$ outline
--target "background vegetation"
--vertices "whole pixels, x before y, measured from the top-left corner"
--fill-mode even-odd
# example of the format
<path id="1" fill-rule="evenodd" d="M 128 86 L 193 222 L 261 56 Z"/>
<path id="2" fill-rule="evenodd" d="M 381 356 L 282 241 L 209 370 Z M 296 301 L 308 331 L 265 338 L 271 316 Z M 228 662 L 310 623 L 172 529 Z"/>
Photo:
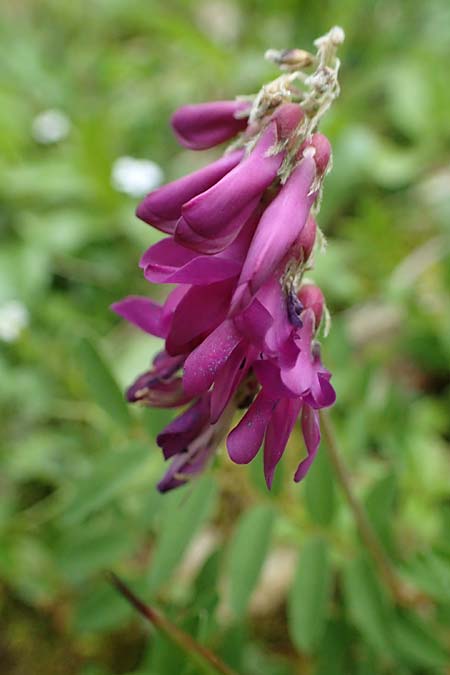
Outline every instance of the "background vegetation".
<path id="1" fill-rule="evenodd" d="M 444 674 L 447 668 L 450 615 L 450 493 L 448 480 L 450 324 L 448 304 L 450 232 L 450 89 L 448 82 L 450 6 L 447 1 L 293 0 L 165 0 L 96 0 L 81 2 L 15 0 L 0 7 L 0 308 L 13 299 L 28 311 L 28 324 L 14 340 L 0 342 L 2 444 L 0 450 L 0 670 L 11 675 L 169 675 L 201 672 L 182 653 L 146 627 L 104 579 L 103 570 L 113 569 L 176 623 L 245 675 Z M 276 70 L 261 58 L 267 47 L 312 46 L 312 40 L 336 23 L 344 26 L 348 38 L 342 50 L 342 94 L 322 127 L 334 145 L 334 170 L 328 178 L 319 221 L 329 241 L 328 253 L 318 260 L 315 276 L 324 289 L 333 318 L 331 334 L 323 345 L 324 360 L 333 373 L 339 399 L 332 413 L 353 485 L 398 573 L 426 597 L 411 610 L 396 605 L 371 563 L 323 448 L 309 478 L 300 486 L 291 483 L 292 470 L 303 450 L 296 436 L 270 495 L 263 486 L 261 466 L 233 467 L 223 451 L 212 468 L 195 486 L 162 497 L 153 489 L 163 466 L 154 439 L 168 415 L 126 407 L 120 389 L 144 368 L 159 345 L 114 318 L 107 306 L 129 293 L 159 293 L 145 284 L 136 265 L 141 252 L 159 236 L 133 217 L 136 199 L 116 191 L 111 182 L 112 165 L 120 155 L 151 159 L 162 167 L 167 181 L 206 162 L 215 153 L 195 154 L 179 150 L 168 128 L 168 116 L 179 104 L 255 92 Z M 37 142 L 32 121 L 44 110 L 57 108 L 71 121 L 67 137 L 49 145 Z"/>

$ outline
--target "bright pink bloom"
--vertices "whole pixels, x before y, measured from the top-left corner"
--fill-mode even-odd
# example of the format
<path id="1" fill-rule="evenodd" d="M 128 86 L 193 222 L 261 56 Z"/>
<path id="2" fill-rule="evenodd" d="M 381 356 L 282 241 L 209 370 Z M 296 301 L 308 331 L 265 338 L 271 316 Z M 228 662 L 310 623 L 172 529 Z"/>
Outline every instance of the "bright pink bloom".
<path id="1" fill-rule="evenodd" d="M 184 405 L 190 401 L 190 397 L 185 391 L 182 385 L 182 380 L 178 373 L 183 363 L 183 358 L 177 357 L 171 357 L 165 352 L 160 352 L 155 358 L 153 362 L 153 368 L 138 377 L 134 383 L 127 390 L 126 395 L 128 402 L 139 402 L 147 406 L 168 408 L 177 407 Z"/>
<path id="2" fill-rule="evenodd" d="M 241 101 L 216 101 L 183 106 L 176 111 L 171 121 L 174 132 L 181 145 L 194 150 L 207 149 L 226 141 L 245 129 L 247 125 L 247 119 L 243 113 L 249 110 L 249 104 Z"/>
<path id="3" fill-rule="evenodd" d="M 316 223 L 310 212 L 329 162 L 330 147 L 326 137 L 315 133 L 300 146 L 294 137 L 302 127 L 303 113 L 298 104 L 284 103 L 248 126 L 238 114 L 249 107 L 247 103 L 221 101 L 180 108 L 172 119 L 174 131 L 183 145 L 197 150 L 215 145 L 245 130 L 242 139 L 248 150 L 235 150 L 215 162 L 148 195 L 139 206 L 136 215 L 170 236 L 148 248 L 139 262 L 149 283 L 177 284 L 162 306 L 145 297 L 131 296 L 113 305 L 114 311 L 144 331 L 165 340 L 164 350 L 154 360 L 152 368 L 141 375 L 127 390 L 127 400 L 157 407 L 189 406 L 158 435 L 157 441 L 170 465 L 157 488 L 163 492 L 182 485 L 203 470 L 228 430 L 233 409 L 247 409 L 242 419 L 227 436 L 229 457 L 239 464 L 250 462 L 263 444 L 265 480 L 269 486 L 299 416 L 308 457 L 299 464 L 294 480 L 300 480 L 306 473 L 321 443 L 318 410 L 334 403 L 335 394 L 330 382 L 330 373 L 323 367 L 316 335 L 325 306 L 321 290 L 311 284 L 297 286 L 312 251 L 316 235 Z"/>
<path id="4" fill-rule="evenodd" d="M 310 210 L 316 194 L 309 192 L 316 176 L 316 165 L 314 159 L 309 157 L 304 157 L 290 176 L 286 183 L 266 209 L 262 216 L 251 244 L 244 264 L 235 295 L 234 304 L 237 298 L 241 307 L 245 307 L 258 290 L 275 272 L 288 254 L 291 248 L 298 240 L 306 224 Z"/>
<path id="5" fill-rule="evenodd" d="M 252 152 L 218 182 L 206 191 L 194 197 L 182 207 L 183 218 L 196 233 L 205 237 L 213 238 L 224 235 L 241 228 L 249 217 L 247 207 L 255 202 L 275 179 L 283 158 L 282 154 L 268 155 L 269 150 L 278 142 L 277 128 L 275 122 L 271 122 L 262 135 Z"/>
<path id="6" fill-rule="evenodd" d="M 205 286 L 191 286 L 184 294 L 173 313 L 171 323 L 166 340 L 166 349 L 170 355 L 184 354 L 188 353 L 204 340 L 210 332 L 214 330 L 226 316 L 234 284 L 232 279 L 209 284 Z"/>
<path id="7" fill-rule="evenodd" d="M 167 425 L 163 431 L 157 436 L 157 442 L 163 451 L 164 458 L 168 459 L 178 454 L 186 452 L 190 443 L 194 441 L 209 424 L 210 396 L 207 394 L 198 399 L 184 412 Z"/>
<path id="8" fill-rule="evenodd" d="M 149 194 L 137 207 L 136 214 L 140 219 L 166 233 L 173 234 L 177 222 L 181 215 L 182 206 L 192 198 L 208 189 L 221 179 L 240 162 L 243 155 L 243 151 L 236 151 L 225 155 L 220 159 L 193 173 L 183 177 L 156 190 Z"/>
<path id="9" fill-rule="evenodd" d="M 242 464 L 250 462 L 257 454 L 264 440 L 264 470 L 267 486 L 271 487 L 276 467 L 282 456 L 299 413 L 301 412 L 302 430 L 308 457 L 300 462 L 294 477 L 295 482 L 300 481 L 306 474 L 317 452 L 320 441 L 320 429 L 317 411 L 312 408 L 300 399 L 274 399 L 267 395 L 263 389 L 240 422 L 228 435 L 227 446 L 231 459 L 237 463 Z"/>

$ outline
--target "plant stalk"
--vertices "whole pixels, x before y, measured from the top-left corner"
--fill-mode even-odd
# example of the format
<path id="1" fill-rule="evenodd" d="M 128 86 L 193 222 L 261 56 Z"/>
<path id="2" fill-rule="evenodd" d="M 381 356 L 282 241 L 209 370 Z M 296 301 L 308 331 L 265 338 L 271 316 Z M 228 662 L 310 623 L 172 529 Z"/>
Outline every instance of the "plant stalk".
<path id="1" fill-rule="evenodd" d="M 118 576 L 111 572 L 108 575 L 109 580 L 118 591 L 134 608 L 158 630 L 165 635 L 182 650 L 193 658 L 206 672 L 210 673 L 212 668 L 213 671 L 222 675 L 236 675 L 238 674 L 220 660 L 216 654 L 194 640 L 190 635 L 179 628 L 163 615 L 147 605 L 134 594 Z"/>
<path id="2" fill-rule="evenodd" d="M 344 461 L 337 440 L 334 426 L 327 411 L 320 411 L 321 425 L 331 463 L 353 514 L 361 537 L 381 577 L 384 581 L 396 603 L 401 606 L 415 606 L 429 604 L 429 599 L 420 592 L 406 584 L 400 579 L 391 562 L 371 523 L 363 506 L 354 493 L 351 478 Z"/>

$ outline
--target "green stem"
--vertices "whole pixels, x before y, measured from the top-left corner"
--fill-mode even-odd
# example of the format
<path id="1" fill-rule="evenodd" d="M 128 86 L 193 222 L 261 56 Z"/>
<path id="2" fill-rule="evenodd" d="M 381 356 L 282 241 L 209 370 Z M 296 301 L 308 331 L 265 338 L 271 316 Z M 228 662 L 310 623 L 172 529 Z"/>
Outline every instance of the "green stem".
<path id="1" fill-rule="evenodd" d="M 339 448 L 333 423 L 327 411 L 320 411 L 321 425 L 331 463 L 353 514 L 361 537 L 381 577 L 389 589 L 395 602 L 400 605 L 422 605 L 429 602 L 428 598 L 408 586 L 399 578 L 370 521 L 364 508 L 354 493 L 351 478 L 346 466 Z"/>
<path id="2" fill-rule="evenodd" d="M 163 615 L 144 603 L 127 587 L 123 581 L 113 573 L 109 573 L 108 576 L 111 583 L 132 606 L 146 619 L 182 650 L 193 657 L 204 670 L 209 673 L 212 669 L 216 672 L 222 675 L 236 675 L 238 674 L 221 661 L 217 655 L 194 640 L 189 634 L 184 632 Z"/>

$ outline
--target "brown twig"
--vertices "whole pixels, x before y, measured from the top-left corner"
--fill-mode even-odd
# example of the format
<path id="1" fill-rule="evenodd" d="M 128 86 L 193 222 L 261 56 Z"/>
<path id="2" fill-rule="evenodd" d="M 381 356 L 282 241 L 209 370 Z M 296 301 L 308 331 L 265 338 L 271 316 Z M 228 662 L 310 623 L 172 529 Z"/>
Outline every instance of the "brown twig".
<path id="1" fill-rule="evenodd" d="M 422 606 L 429 603 L 429 598 L 419 591 L 410 587 L 399 577 L 384 549 L 370 521 L 364 508 L 354 493 L 351 479 L 339 448 L 333 423 L 327 411 L 320 411 L 321 425 L 331 463 L 342 488 L 350 508 L 354 516 L 360 535 L 381 577 L 388 587 L 395 602 L 402 606 Z"/>
<path id="2" fill-rule="evenodd" d="M 109 572 L 108 579 L 124 598 L 146 619 L 157 629 L 185 652 L 190 655 L 209 673 L 212 668 L 216 672 L 222 675 L 236 675 L 238 674 L 220 660 L 217 655 L 194 640 L 190 635 L 179 628 L 168 619 L 138 598 L 115 573 Z"/>

